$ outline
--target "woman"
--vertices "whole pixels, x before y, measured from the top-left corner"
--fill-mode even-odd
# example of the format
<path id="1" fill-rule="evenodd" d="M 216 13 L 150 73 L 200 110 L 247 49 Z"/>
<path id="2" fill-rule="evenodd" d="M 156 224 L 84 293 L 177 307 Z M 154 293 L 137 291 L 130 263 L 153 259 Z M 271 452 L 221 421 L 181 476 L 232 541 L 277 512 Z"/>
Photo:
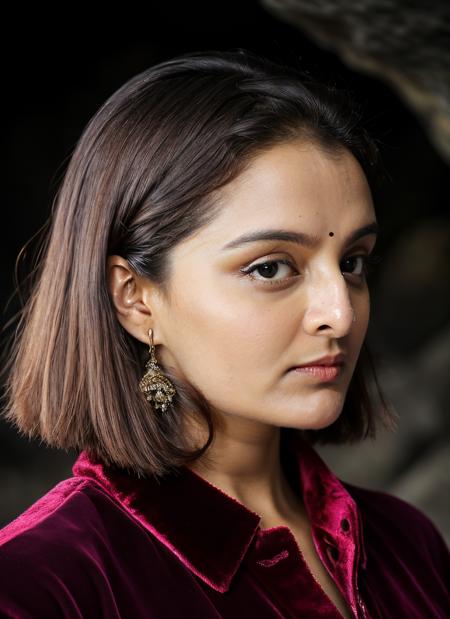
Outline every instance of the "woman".
<path id="1" fill-rule="evenodd" d="M 391 495 L 339 481 L 313 448 L 315 442 L 345 443 L 375 435 L 377 419 L 392 428 L 392 417 L 387 408 L 377 414 L 368 394 L 368 352 L 364 345 L 369 316 L 368 274 L 379 229 L 368 183 L 377 152 L 342 93 L 315 84 L 296 71 L 240 50 L 184 54 L 152 67 L 131 79 L 109 98 L 89 122 L 71 158 L 43 246 L 35 286 L 23 314 L 9 362 L 4 417 L 22 432 L 57 447 L 79 451 L 71 477 L 61 482 L 0 532 L 0 610 L 7 617 L 328 617 L 449 617 L 450 555 L 441 535 L 425 513 Z"/>

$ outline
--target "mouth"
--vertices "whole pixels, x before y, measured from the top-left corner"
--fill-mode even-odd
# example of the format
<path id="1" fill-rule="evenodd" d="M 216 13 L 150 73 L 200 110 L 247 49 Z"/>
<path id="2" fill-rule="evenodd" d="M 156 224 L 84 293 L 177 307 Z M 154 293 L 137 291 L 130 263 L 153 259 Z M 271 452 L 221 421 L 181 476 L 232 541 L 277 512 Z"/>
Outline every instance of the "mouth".
<path id="1" fill-rule="evenodd" d="M 310 367 L 340 367 L 344 365 L 345 357 L 344 353 L 340 353 L 335 355 L 328 355 L 294 366 L 289 369 L 294 369 Z"/>
<path id="2" fill-rule="evenodd" d="M 338 365 L 317 365 L 303 366 L 291 368 L 291 372 L 301 375 L 308 378 L 324 381 L 330 381 L 336 379 L 342 372 L 342 364 Z"/>
<path id="3" fill-rule="evenodd" d="M 336 379 L 343 371 L 345 355 L 342 353 L 335 355 L 328 355 L 304 364 L 297 365 L 290 368 L 289 372 L 293 372 L 304 377 L 324 381 L 328 381 Z"/>

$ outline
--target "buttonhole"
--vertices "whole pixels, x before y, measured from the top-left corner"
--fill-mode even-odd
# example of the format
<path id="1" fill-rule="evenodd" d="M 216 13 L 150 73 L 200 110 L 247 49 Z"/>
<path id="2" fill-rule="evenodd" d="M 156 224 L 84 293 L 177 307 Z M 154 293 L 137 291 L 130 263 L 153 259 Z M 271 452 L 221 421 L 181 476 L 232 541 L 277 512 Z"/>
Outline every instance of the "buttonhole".
<path id="1" fill-rule="evenodd" d="M 276 564 L 283 559 L 289 556 L 289 552 L 286 550 L 284 550 L 271 559 L 267 559 L 259 560 L 256 562 L 260 565 L 264 567 L 270 567 Z"/>
<path id="2" fill-rule="evenodd" d="M 329 556 L 333 561 L 337 561 L 339 558 L 339 549 L 334 546 L 328 546 L 327 548 L 327 552 Z"/>

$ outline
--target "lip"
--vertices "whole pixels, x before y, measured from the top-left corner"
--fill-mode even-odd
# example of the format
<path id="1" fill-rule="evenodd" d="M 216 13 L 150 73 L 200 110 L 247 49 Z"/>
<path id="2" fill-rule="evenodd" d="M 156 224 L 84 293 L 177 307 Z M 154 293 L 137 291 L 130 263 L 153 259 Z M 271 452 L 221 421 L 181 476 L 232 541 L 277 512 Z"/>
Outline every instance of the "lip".
<path id="1" fill-rule="evenodd" d="M 344 364 L 345 356 L 343 353 L 340 353 L 336 355 L 327 355 L 317 359 L 308 362 L 304 364 L 300 364 L 289 369 L 311 368 L 314 367 L 318 368 L 323 367 L 332 367 L 341 366 Z"/>
<path id="2" fill-rule="evenodd" d="M 319 380 L 322 382 L 335 380 L 341 372 L 342 368 L 342 365 L 312 365 L 310 366 L 303 366 L 292 368 L 295 373 L 302 374 L 310 378 Z"/>

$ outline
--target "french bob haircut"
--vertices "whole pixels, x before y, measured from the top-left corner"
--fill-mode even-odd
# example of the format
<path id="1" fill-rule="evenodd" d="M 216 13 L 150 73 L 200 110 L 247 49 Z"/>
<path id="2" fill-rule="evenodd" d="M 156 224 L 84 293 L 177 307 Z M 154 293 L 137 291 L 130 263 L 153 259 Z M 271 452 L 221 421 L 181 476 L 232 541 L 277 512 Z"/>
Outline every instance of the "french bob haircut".
<path id="1" fill-rule="evenodd" d="M 333 154 L 348 149 L 359 162 L 369 179 L 377 159 L 377 145 L 359 125 L 360 114 L 349 96 L 332 86 L 317 83 L 297 69 L 238 47 L 227 51 L 199 51 L 176 56 L 138 73 L 111 95 L 89 121 L 74 147 L 57 189 L 47 224 L 38 237 L 38 250 L 27 296 L 22 304 L 1 372 L 6 375 L 1 415 L 23 435 L 61 449 L 84 450 L 107 465 L 125 468 L 139 476 L 153 475 L 158 478 L 201 456 L 211 444 L 216 423 L 205 396 L 192 385 L 181 381 L 169 369 L 159 366 L 176 388 L 176 394 L 166 411 L 154 410 L 138 386 L 150 348 L 130 335 L 119 323 L 107 284 L 107 255 L 119 254 L 138 276 L 152 279 L 170 299 L 169 255 L 176 245 L 213 220 L 221 207 L 217 191 L 240 174 L 258 154 L 274 145 L 301 137 Z M 282 428 L 282 438 L 286 432 L 299 432 L 311 443 L 346 443 L 376 436 L 377 420 L 392 428 L 393 415 L 380 390 L 370 355 L 364 342 L 339 419 L 320 431 Z M 182 419 L 187 412 L 208 426 L 209 438 L 203 446 L 189 444 Z M 373 376 L 383 406 L 374 406 L 368 377 Z"/>

